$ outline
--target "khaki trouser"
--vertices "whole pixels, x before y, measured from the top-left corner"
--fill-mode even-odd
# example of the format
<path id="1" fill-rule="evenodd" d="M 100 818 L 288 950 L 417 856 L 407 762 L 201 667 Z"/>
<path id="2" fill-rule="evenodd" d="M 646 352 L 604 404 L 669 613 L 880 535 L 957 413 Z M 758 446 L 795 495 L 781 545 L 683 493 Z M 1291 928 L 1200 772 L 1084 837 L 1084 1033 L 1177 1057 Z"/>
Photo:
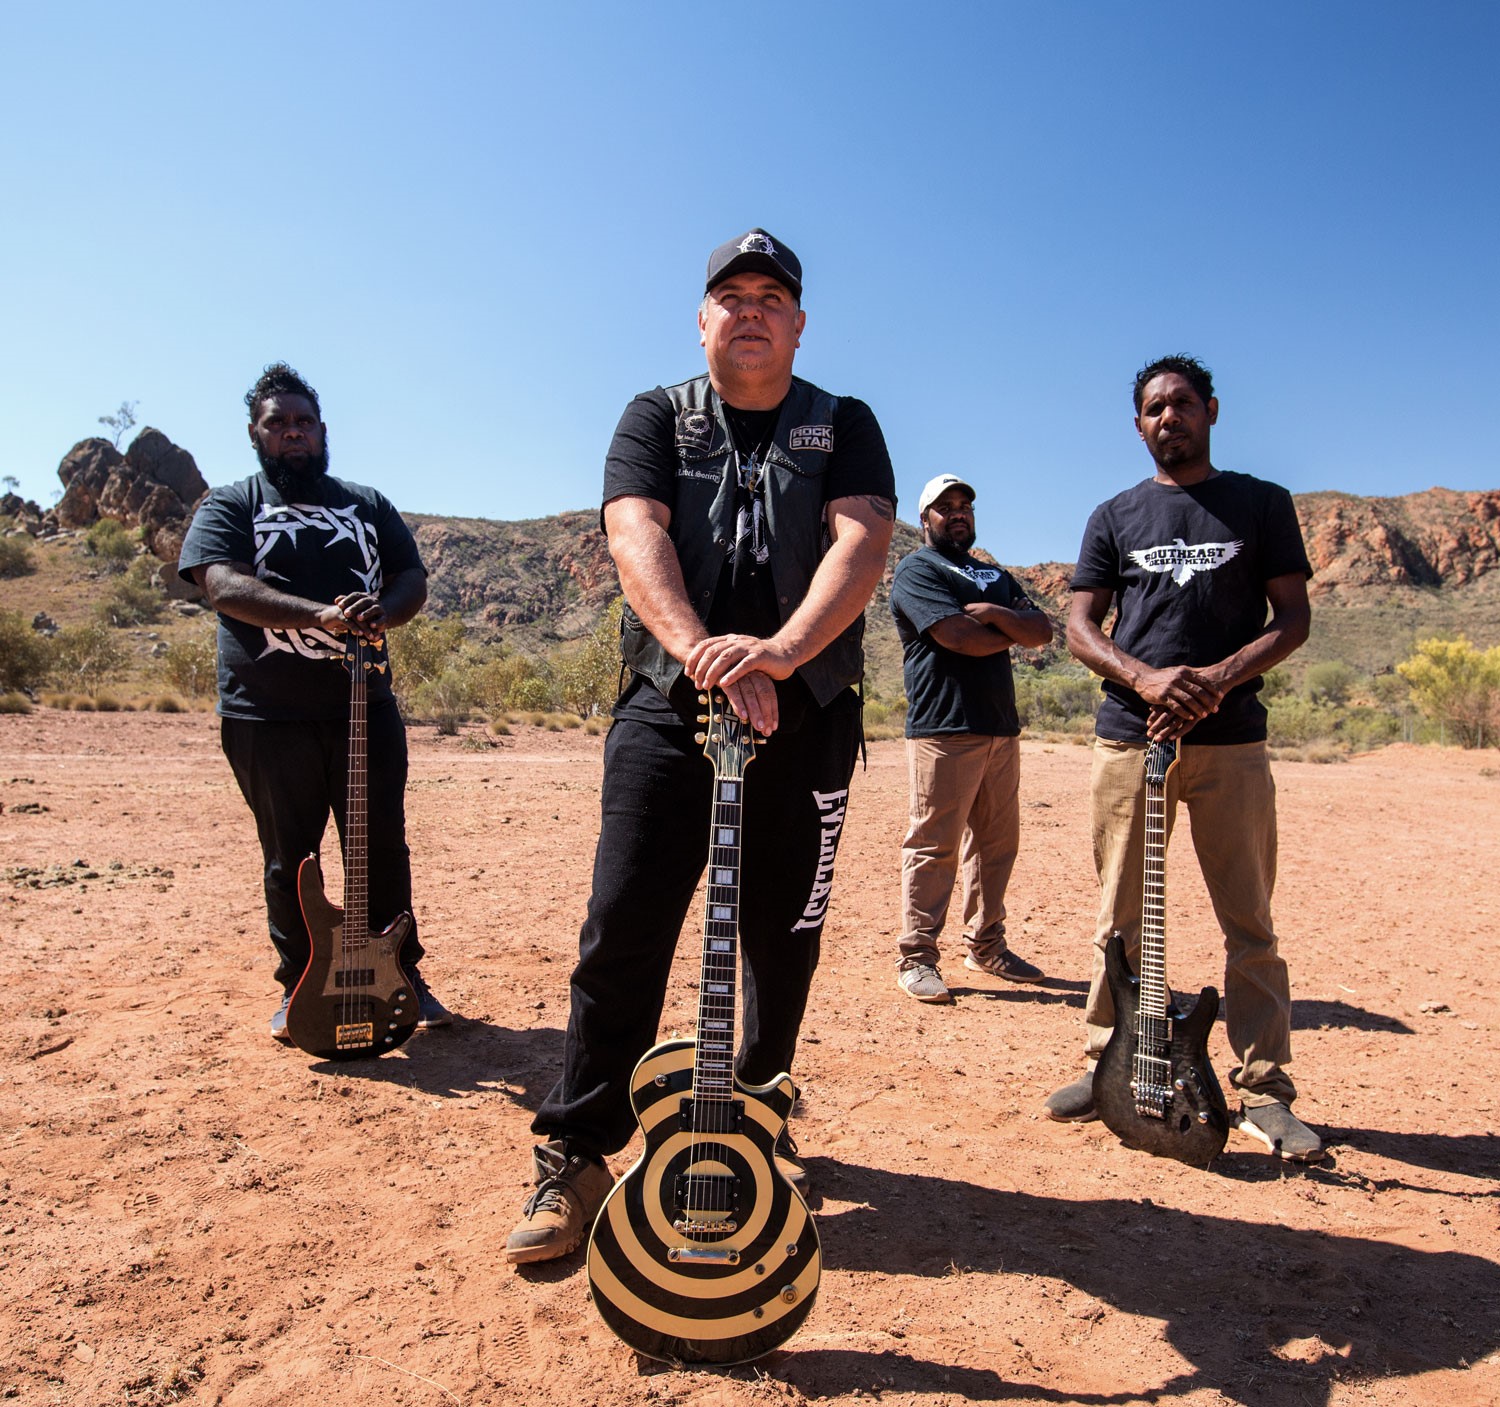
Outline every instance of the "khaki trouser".
<path id="1" fill-rule="evenodd" d="M 1291 1059 L 1289 981 L 1269 912 L 1278 856 L 1274 790 L 1265 743 L 1197 747 L 1185 742 L 1167 784 L 1166 829 L 1170 837 L 1179 800 L 1189 808 L 1193 844 L 1226 947 L 1224 1014 L 1229 1044 L 1239 1062 L 1228 1078 L 1247 1106 L 1294 1100 L 1297 1090 L 1283 1067 Z M 1095 738 L 1091 779 L 1091 802 L 1095 864 L 1102 890 L 1094 950 L 1092 978 L 1085 1014 L 1091 1064 L 1103 1050 L 1114 1024 L 1114 1004 L 1104 976 L 1104 947 L 1113 931 L 1121 932 L 1132 967 L 1138 966 L 1143 900 L 1145 814 L 1144 745 Z"/>
<path id="2" fill-rule="evenodd" d="M 909 780 L 909 828 L 902 847 L 902 906 L 901 967 L 938 964 L 938 939 L 944 926 L 960 861 L 963 869 L 965 942 L 978 960 L 1006 951 L 1004 897 L 1019 848 L 1019 739 L 973 734 L 951 734 L 906 740 Z"/>

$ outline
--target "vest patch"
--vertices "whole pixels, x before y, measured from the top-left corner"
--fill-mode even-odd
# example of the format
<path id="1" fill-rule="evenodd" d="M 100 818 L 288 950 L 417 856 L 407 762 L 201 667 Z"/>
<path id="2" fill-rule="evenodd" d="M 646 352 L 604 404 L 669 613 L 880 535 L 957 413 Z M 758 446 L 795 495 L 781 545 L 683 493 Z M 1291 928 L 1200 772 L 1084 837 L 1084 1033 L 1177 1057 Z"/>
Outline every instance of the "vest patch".
<path id="1" fill-rule="evenodd" d="M 820 450 L 826 452 L 831 452 L 833 448 L 833 430 L 831 425 L 807 425 L 792 428 L 789 433 L 788 446 L 790 451 Z"/>
<path id="2" fill-rule="evenodd" d="M 675 444 L 678 452 L 707 452 L 711 446 L 715 425 L 714 416 L 705 408 L 687 407 L 680 411 L 677 420 L 675 435 Z"/>

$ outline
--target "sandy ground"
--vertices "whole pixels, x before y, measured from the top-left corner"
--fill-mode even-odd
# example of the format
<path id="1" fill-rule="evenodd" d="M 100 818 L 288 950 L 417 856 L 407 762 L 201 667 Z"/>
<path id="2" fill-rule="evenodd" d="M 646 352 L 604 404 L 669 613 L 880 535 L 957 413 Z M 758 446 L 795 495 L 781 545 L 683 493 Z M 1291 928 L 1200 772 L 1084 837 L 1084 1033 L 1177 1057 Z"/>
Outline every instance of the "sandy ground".
<path id="1" fill-rule="evenodd" d="M 731 1372 L 678 1371 L 639 1359 L 608 1332 L 588 1301 L 581 1257 L 517 1272 L 498 1255 L 529 1183 L 529 1117 L 558 1073 L 570 968 L 595 834 L 601 739 L 523 729 L 496 746 L 414 732 L 409 811 L 429 980 L 463 1019 L 376 1062 L 324 1066 L 265 1037 L 274 998 L 251 826 L 206 716 L 77 715 L 0 716 L 0 899 L 10 935 L 3 974 L 11 1015 L 0 1041 L 0 1396 L 29 1404 L 623 1404 L 882 1403 L 1487 1404 L 1500 1399 L 1500 1128 L 1495 1091 L 1500 780 L 1498 755 L 1397 747 L 1341 765 L 1277 764 L 1283 828 L 1278 918 L 1292 970 L 1299 1113 L 1327 1132 L 1333 1159 L 1310 1170 L 1283 1167 L 1238 1132 L 1209 1173 L 1125 1151 L 1101 1125 L 1059 1127 L 1040 1116 L 1041 1099 L 1080 1066 L 1080 1016 L 1093 904 L 1082 746 L 1024 745 L 1024 851 L 1012 891 L 1012 944 L 1050 973 L 1040 989 L 967 978 L 955 942 L 946 970 L 957 1005 L 926 1008 L 899 994 L 892 980 L 905 789 L 901 744 L 876 744 L 856 788 L 798 1073 L 805 1097 L 795 1128 L 813 1177 L 827 1269 L 813 1314 L 785 1350 Z M 1169 971 L 1183 987 L 1219 980 L 1219 945 L 1184 831 L 1169 860 Z M 697 931 L 685 939 L 665 1027 L 692 1030 Z M 1221 1075 L 1230 1063 L 1220 1027 L 1213 1050 Z"/>

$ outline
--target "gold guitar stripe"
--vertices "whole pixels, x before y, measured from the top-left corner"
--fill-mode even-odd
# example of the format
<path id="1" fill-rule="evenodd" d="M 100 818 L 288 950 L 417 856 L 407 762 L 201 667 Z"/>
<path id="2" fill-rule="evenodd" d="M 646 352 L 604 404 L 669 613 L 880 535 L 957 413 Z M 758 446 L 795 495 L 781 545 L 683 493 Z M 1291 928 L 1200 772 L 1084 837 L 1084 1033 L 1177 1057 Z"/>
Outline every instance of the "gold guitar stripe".
<path id="1" fill-rule="evenodd" d="M 819 1278 L 818 1258 L 813 1258 L 792 1285 L 796 1292 L 791 1302 L 782 1299 L 780 1291 L 786 1283 L 769 1276 L 756 1278 L 766 1281 L 767 1301 L 758 1317 L 753 1310 L 718 1319 L 695 1319 L 667 1313 L 634 1295 L 617 1278 L 601 1257 L 590 1256 L 590 1278 L 596 1288 L 611 1304 L 637 1322 L 663 1335 L 691 1340 L 724 1339 L 761 1332 L 790 1313 L 805 1309 L 805 1298 L 816 1291 Z"/>

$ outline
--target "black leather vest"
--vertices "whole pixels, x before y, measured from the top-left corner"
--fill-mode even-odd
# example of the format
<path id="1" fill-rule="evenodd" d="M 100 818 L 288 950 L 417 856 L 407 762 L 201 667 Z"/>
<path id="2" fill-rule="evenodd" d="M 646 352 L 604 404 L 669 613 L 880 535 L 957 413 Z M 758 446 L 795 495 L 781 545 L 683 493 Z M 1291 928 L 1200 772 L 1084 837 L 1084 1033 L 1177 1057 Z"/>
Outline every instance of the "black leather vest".
<path id="1" fill-rule="evenodd" d="M 838 398 L 794 376 L 767 453 L 764 498 L 772 578 L 779 617 L 784 624 L 804 598 L 830 540 L 825 520 L 827 463 L 833 447 L 833 424 Z M 706 375 L 665 389 L 675 412 L 676 498 L 668 530 L 680 562 L 689 599 L 700 618 L 706 623 L 727 556 L 733 551 L 736 507 L 732 442 L 720 399 Z M 863 612 L 841 635 L 797 671 L 821 708 L 861 677 Z M 627 603 L 622 618 L 622 647 L 625 663 L 666 695 L 682 673 L 682 664 L 663 649 Z"/>

